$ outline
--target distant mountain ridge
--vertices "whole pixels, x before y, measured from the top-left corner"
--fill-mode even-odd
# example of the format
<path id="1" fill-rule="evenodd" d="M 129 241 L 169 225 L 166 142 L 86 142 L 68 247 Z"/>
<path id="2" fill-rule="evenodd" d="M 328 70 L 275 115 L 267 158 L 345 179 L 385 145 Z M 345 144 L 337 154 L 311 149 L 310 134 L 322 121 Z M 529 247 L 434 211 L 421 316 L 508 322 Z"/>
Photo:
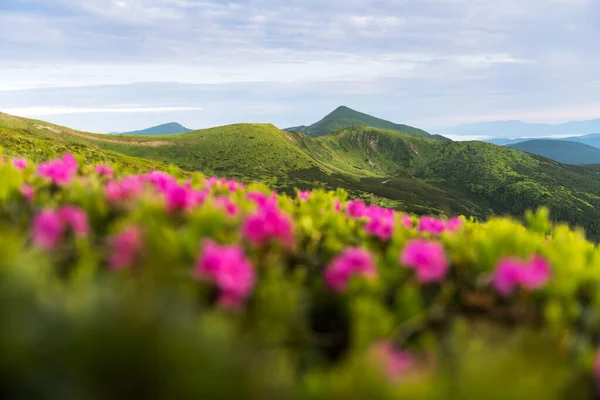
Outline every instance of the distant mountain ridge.
<path id="1" fill-rule="evenodd" d="M 171 123 L 167 123 L 140 130 L 125 132 L 116 132 L 117 134 L 136 135 L 162 135 L 171 134 L 186 133 L 194 130 L 185 127 L 178 123 L 174 122 L 169 122 Z"/>
<path id="2" fill-rule="evenodd" d="M 586 144 L 573 141 L 561 140 L 535 139 L 517 143 L 509 144 L 508 147 L 520 150 L 529 153 L 534 154 L 554 160 L 560 163 L 578 165 L 587 164 L 600 164 L 600 149 Z"/>
<path id="3" fill-rule="evenodd" d="M 498 138 L 512 138 L 532 136 L 537 137 L 547 135 L 578 135 L 591 134 L 600 132 L 600 119 L 596 119 L 577 121 L 570 121 L 565 123 L 559 124 L 528 123 L 516 120 L 506 121 L 495 121 L 465 124 L 439 130 L 443 134 L 470 135 L 491 136 Z"/>
<path id="4" fill-rule="evenodd" d="M 574 136 L 563 138 L 556 138 L 544 137 L 536 138 L 528 137 L 507 139 L 509 138 L 496 138 L 484 140 L 483 141 L 488 143 L 492 143 L 498 145 L 506 146 L 524 142 L 537 139 L 540 140 L 557 140 L 573 142 L 582 143 L 586 145 L 594 147 L 600 149 L 600 134 L 596 133 L 579 136 Z"/>
<path id="5" fill-rule="evenodd" d="M 433 135 L 421 129 L 406 125 L 398 124 L 385 120 L 357 111 L 345 106 L 340 106 L 321 120 L 309 126 L 304 125 L 283 129 L 287 131 L 304 133 L 313 137 L 321 137 L 346 128 L 364 126 L 400 132 L 422 137 L 428 137 L 440 140 L 450 140 L 438 135 Z"/>

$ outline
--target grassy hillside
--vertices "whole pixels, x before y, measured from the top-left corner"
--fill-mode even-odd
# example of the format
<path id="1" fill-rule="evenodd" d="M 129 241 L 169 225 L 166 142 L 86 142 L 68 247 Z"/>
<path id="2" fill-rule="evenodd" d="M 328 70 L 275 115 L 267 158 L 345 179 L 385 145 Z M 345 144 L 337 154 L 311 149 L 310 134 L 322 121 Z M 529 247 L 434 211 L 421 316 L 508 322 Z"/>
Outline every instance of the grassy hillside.
<path id="1" fill-rule="evenodd" d="M 192 131 L 192 129 L 187 128 L 176 122 L 170 122 L 172 123 L 167 123 L 141 130 L 132 131 L 128 132 L 121 132 L 121 134 L 151 135 L 175 134 L 180 133 L 184 133 Z"/>
<path id="2" fill-rule="evenodd" d="M 83 162 L 91 164 L 106 163 L 114 164 L 135 172 L 141 172 L 153 169 L 168 171 L 177 175 L 186 175 L 187 173 L 165 163 L 149 159 L 134 157 L 118 152 L 102 149 L 94 145 L 96 136 L 55 125 L 42 121 L 24 119 L 0 113 L 0 150 L 4 155 L 14 157 L 24 157 L 37 162 L 48 160 L 64 153 L 70 153 L 78 155 Z"/>
<path id="3" fill-rule="evenodd" d="M 361 126 L 366 126 L 411 134 L 417 136 L 426 137 L 433 136 L 423 130 L 406 125 L 398 124 L 371 116 L 351 109 L 344 106 L 340 106 L 331 113 L 321 120 L 309 126 L 301 126 L 285 129 L 289 131 L 306 133 L 310 136 L 317 137 L 323 136 L 345 128 Z M 435 135 L 437 139 L 442 139 L 442 137 Z"/>
<path id="4" fill-rule="evenodd" d="M 509 147 L 555 160 L 556 161 L 567 164 L 600 164 L 600 149 L 581 143 L 565 140 L 545 140 L 531 140 L 507 145 Z"/>
<path id="5" fill-rule="evenodd" d="M 7 136 L 47 139 L 48 145 L 80 146 L 76 152 L 107 155 L 124 154 L 153 160 L 161 165 L 172 164 L 186 171 L 200 171 L 209 175 L 238 178 L 246 182 L 262 180 L 272 188 L 292 194 L 295 187 L 303 189 L 318 187 L 347 189 L 352 196 L 385 206 L 421 214 L 462 214 L 482 218 L 494 214 L 522 215 L 527 209 L 550 205 L 552 219 L 586 227 L 591 236 L 600 238 L 600 168 L 571 166 L 509 148 L 481 142 L 446 142 L 368 127 L 352 127 L 327 136 L 312 138 L 303 134 L 282 131 L 271 125 L 241 124 L 161 137 L 89 134 L 40 122 L 5 116 L 1 125 Z M 18 154 L 18 148 L 6 150 Z"/>

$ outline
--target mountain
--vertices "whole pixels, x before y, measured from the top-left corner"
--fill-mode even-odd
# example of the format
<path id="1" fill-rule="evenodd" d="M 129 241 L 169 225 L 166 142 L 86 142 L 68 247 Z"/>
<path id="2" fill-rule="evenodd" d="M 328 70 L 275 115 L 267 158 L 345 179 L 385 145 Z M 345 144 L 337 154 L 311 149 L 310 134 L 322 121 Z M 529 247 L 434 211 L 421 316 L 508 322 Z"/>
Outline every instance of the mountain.
<path id="1" fill-rule="evenodd" d="M 348 127 L 365 126 L 395 131 L 423 137 L 434 137 L 439 140 L 450 140 L 438 135 L 432 135 L 425 131 L 411 126 L 398 124 L 368 115 L 354 110 L 345 106 L 340 106 L 321 120 L 309 126 L 304 125 L 283 129 L 287 131 L 304 133 L 313 137 L 318 137 L 327 135 L 331 133 Z"/>
<path id="2" fill-rule="evenodd" d="M 86 157 L 103 157 L 121 153 L 133 160 L 141 160 L 158 165 L 172 164 L 185 171 L 199 171 L 211 175 L 235 177 L 249 183 L 258 179 L 280 192 L 293 193 L 295 188 L 305 189 L 317 187 L 346 189 L 352 197 L 419 214 L 461 214 L 482 219 L 492 215 L 507 214 L 522 216 L 526 210 L 548 205 L 554 220 L 585 227 L 590 237 L 600 239 L 600 167 L 567 165 L 549 159 L 510 148 L 482 142 L 452 142 L 364 126 L 349 127 L 318 138 L 299 133 L 283 131 L 269 124 L 238 124 L 161 137 L 147 137 L 136 135 L 100 135 L 81 132 L 43 122 L 2 115 L 0 119 L 0 146 L 6 154 L 32 156 L 37 159 L 52 155 L 44 149 L 51 148 L 52 154 L 62 150 L 76 153 Z"/>
<path id="3" fill-rule="evenodd" d="M 581 143 L 598 148 L 600 149 L 600 134 L 596 133 L 597 134 L 590 134 L 581 136 L 577 136 L 565 138 L 565 140 L 567 140 Z"/>
<path id="4" fill-rule="evenodd" d="M 496 121 L 465 124 L 449 128 L 441 129 L 439 133 L 446 134 L 490 136 L 497 138 L 511 138 L 532 136 L 537 137 L 547 135 L 580 135 L 600 132 L 600 119 L 591 119 L 593 120 L 575 121 L 559 124 L 548 124 L 528 123 L 520 121 Z"/>
<path id="5" fill-rule="evenodd" d="M 175 122 L 168 123 L 156 126 L 141 130 L 126 132 L 119 132 L 119 134 L 134 135 L 160 135 L 171 134 L 186 133 L 192 131 L 192 129 L 189 129 Z"/>
<path id="6" fill-rule="evenodd" d="M 531 140 L 507 145 L 509 147 L 548 158 L 566 164 L 600 164 L 600 149 L 578 142 L 563 140 L 554 140 L 541 139 L 537 140 Z"/>
<path id="7" fill-rule="evenodd" d="M 543 137 L 537 138 L 516 138 L 512 139 L 504 138 L 496 138 L 483 140 L 484 142 L 491 143 L 504 146 L 511 145 L 528 141 L 533 140 L 558 140 L 574 142 L 581 143 L 600 149 L 600 134 L 587 134 L 589 135 L 575 136 L 567 137 L 558 139 L 558 138 Z"/>

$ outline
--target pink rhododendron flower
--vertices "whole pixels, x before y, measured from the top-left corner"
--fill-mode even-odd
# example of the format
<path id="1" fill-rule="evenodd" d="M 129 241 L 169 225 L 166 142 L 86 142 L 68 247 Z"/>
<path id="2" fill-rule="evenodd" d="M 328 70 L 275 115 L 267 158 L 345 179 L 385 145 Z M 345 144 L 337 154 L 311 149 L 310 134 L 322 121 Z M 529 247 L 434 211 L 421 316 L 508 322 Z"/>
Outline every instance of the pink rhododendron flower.
<path id="1" fill-rule="evenodd" d="M 239 213 L 239 208 L 230 198 L 226 197 L 219 197 L 215 198 L 215 204 L 222 209 L 230 216 L 235 216 Z"/>
<path id="2" fill-rule="evenodd" d="M 409 242 L 405 247 L 402 252 L 400 260 L 404 266 L 414 269 L 418 280 L 422 283 L 426 283 L 441 282 L 445 278 L 449 268 L 449 264 L 442 244 L 421 239 L 416 239 Z"/>
<path id="3" fill-rule="evenodd" d="M 378 237 L 383 240 L 388 240 L 392 236 L 394 228 L 394 220 L 393 216 L 391 217 L 380 215 L 369 216 L 369 222 L 366 224 L 365 229 L 368 233 Z"/>
<path id="4" fill-rule="evenodd" d="M 366 214 L 368 221 L 364 229 L 371 234 L 378 237 L 383 240 L 387 240 L 392 236 L 395 223 L 394 211 L 390 209 L 381 208 L 375 205 L 372 205 L 366 209 Z"/>
<path id="5" fill-rule="evenodd" d="M 14 158 L 16 159 L 12 159 L 12 164 L 15 168 L 19 170 L 23 170 L 27 168 L 28 164 L 27 160 L 22 158 Z"/>
<path id="6" fill-rule="evenodd" d="M 118 202 L 135 199 L 144 191 L 144 182 L 138 176 L 129 176 L 117 181 L 111 181 L 106 184 L 105 191 L 107 200 L 111 202 Z"/>
<path id="7" fill-rule="evenodd" d="M 178 186 L 177 181 L 173 176 L 161 171 L 153 171 L 141 176 L 141 180 L 142 180 L 151 184 L 158 190 L 162 193 L 164 193 L 174 186 Z"/>
<path id="8" fill-rule="evenodd" d="M 164 190 L 164 195 L 169 211 L 185 210 L 189 209 L 196 204 L 196 198 L 193 190 L 177 185 L 172 185 Z"/>
<path id="9" fill-rule="evenodd" d="M 243 228 L 243 233 L 245 237 L 255 244 L 262 244 L 271 239 L 276 239 L 280 240 L 287 245 L 291 245 L 293 241 L 293 231 L 292 224 L 289 218 L 280 211 L 274 208 L 269 209 L 263 209 L 248 217 L 244 223 Z"/>
<path id="10" fill-rule="evenodd" d="M 130 226 L 110 238 L 108 242 L 111 252 L 108 261 L 109 270 L 120 270 L 132 266 L 142 249 L 142 233 L 139 227 L 135 226 Z"/>
<path id="11" fill-rule="evenodd" d="M 37 214 L 33 222 L 33 240 L 38 246 L 48 250 L 55 248 L 69 228 L 78 237 L 84 237 L 88 235 L 89 229 L 87 215 L 84 210 L 74 206 L 65 206 L 57 210 L 45 210 Z"/>
<path id="12" fill-rule="evenodd" d="M 37 173 L 40 176 L 50 179 L 55 184 L 60 185 L 69 183 L 77 171 L 78 165 L 72 155 L 67 153 L 63 155 L 62 159 L 57 159 L 43 163 L 38 166 Z"/>
<path id="13" fill-rule="evenodd" d="M 31 185 L 27 184 L 23 184 L 20 188 L 19 190 L 22 195 L 30 202 L 34 199 L 35 194 L 35 190 Z"/>
<path id="14" fill-rule="evenodd" d="M 65 228 L 63 223 L 57 212 L 53 210 L 43 210 L 34 217 L 33 224 L 33 240 L 36 245 L 46 250 L 51 250 L 58 246 L 63 235 Z"/>
<path id="15" fill-rule="evenodd" d="M 413 356 L 409 353 L 395 349 L 391 342 L 383 340 L 376 343 L 372 346 L 372 351 L 375 356 L 378 363 L 383 369 L 386 376 L 391 382 L 396 382 L 410 369 L 414 366 L 414 361 Z"/>
<path id="16" fill-rule="evenodd" d="M 418 228 L 420 232 L 427 232 L 433 235 L 441 235 L 446 229 L 446 224 L 444 220 L 439 219 L 428 216 L 425 216 L 420 219 L 419 223 Z"/>
<path id="17" fill-rule="evenodd" d="M 257 205 L 259 209 L 267 209 L 267 208 L 271 209 L 277 207 L 277 196 L 274 192 L 269 195 L 267 195 L 261 192 L 251 192 L 246 195 L 246 199 L 253 201 Z"/>
<path id="18" fill-rule="evenodd" d="M 77 207 L 73 206 L 65 206 L 58 210 L 58 214 L 61 220 L 66 227 L 70 227 L 77 237 L 78 236 L 84 237 L 88 235 L 89 231 L 88 219 L 87 215 L 85 211 Z"/>
<path id="19" fill-rule="evenodd" d="M 331 262 L 325 271 L 324 277 L 326 285 L 332 290 L 336 292 L 341 292 L 345 291 L 350 281 L 353 276 L 374 277 L 377 275 L 375 263 L 370 253 L 364 249 L 356 248 L 348 248 Z"/>
<path id="20" fill-rule="evenodd" d="M 113 178 L 113 172 L 112 168 L 102 164 L 98 165 L 96 165 L 95 170 L 96 173 L 100 176 L 102 176 L 111 179 Z"/>
<path id="21" fill-rule="evenodd" d="M 508 296 L 512 294 L 516 288 L 521 287 L 528 290 L 534 290 L 540 288 L 548 282 L 551 274 L 551 269 L 547 261 L 539 256 L 536 256 L 527 261 L 511 258 L 504 259 L 499 262 L 492 279 L 492 284 L 499 293 L 504 296 Z"/>
<path id="22" fill-rule="evenodd" d="M 458 217 L 454 217 L 449 220 L 448 221 L 446 225 L 448 231 L 453 232 L 463 227 L 464 223 L 462 219 Z"/>
<path id="23" fill-rule="evenodd" d="M 303 201 L 307 201 L 311 195 L 313 193 L 309 190 L 305 190 L 307 191 L 298 191 L 298 198 Z"/>
<path id="24" fill-rule="evenodd" d="M 255 272 L 253 267 L 244 254 L 241 248 L 235 245 L 227 246 L 221 246 L 209 240 L 204 243 L 201 255 L 196 263 L 195 272 L 198 278 L 208 280 L 216 284 L 221 293 L 219 300 L 219 304 L 227 308 L 236 308 L 243 304 L 250 294 L 253 288 L 255 279 Z"/>
<path id="25" fill-rule="evenodd" d="M 355 218 L 359 218 L 365 216 L 367 212 L 367 207 L 364 202 L 363 202 L 359 200 L 355 200 L 347 203 L 346 208 L 348 215 Z"/>
<path id="26" fill-rule="evenodd" d="M 407 228 L 413 228 L 413 222 L 411 218 L 408 214 L 403 214 L 401 218 L 402 218 L 402 225 L 406 227 Z"/>
<path id="27" fill-rule="evenodd" d="M 334 211 L 338 212 L 341 211 L 342 207 L 340 200 L 336 199 L 333 200 L 333 205 Z"/>

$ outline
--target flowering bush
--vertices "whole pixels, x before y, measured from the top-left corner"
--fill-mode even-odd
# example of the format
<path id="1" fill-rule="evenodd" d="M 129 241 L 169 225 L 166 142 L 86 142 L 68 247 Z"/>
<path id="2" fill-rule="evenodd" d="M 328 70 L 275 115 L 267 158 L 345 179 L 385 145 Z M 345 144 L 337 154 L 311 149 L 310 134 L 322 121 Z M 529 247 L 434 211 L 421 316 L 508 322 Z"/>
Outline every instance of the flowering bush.
<path id="1" fill-rule="evenodd" d="M 81 165 L 74 156 L 68 155 L 39 165 L 20 159 L 0 161 L 0 327 L 0 373 L 7 398 L 144 398 L 367 399 L 594 398 L 599 377 L 596 349 L 600 341 L 600 249 L 579 230 L 549 223 L 546 209 L 526 214 L 525 224 L 508 218 L 495 218 L 483 223 L 461 218 L 420 217 L 348 200 L 345 192 L 303 191 L 292 197 L 275 194 L 264 186 L 196 175 L 179 179 L 159 171 L 127 176 L 119 165 Z"/>

